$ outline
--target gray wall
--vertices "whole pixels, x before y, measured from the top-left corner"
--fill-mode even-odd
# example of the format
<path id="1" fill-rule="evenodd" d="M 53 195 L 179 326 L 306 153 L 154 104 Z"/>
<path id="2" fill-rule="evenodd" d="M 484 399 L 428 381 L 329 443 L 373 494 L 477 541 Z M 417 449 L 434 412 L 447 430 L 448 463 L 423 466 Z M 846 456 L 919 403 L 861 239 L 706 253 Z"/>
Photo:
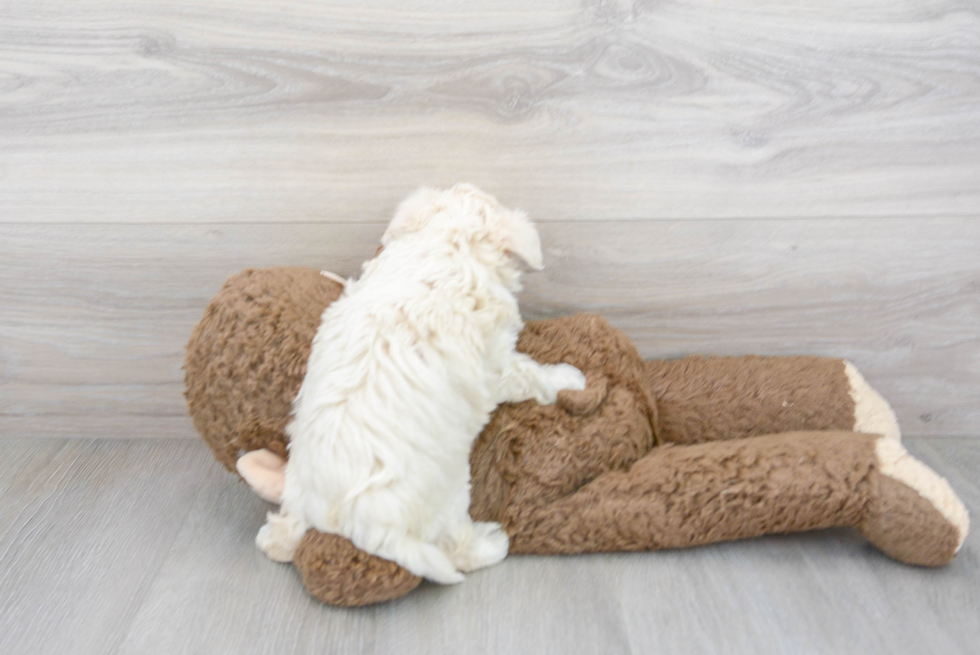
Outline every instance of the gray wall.
<path id="1" fill-rule="evenodd" d="M 0 436 L 195 437 L 181 399 L 181 349 L 211 295 L 228 275 L 244 267 L 307 264 L 351 275 L 371 253 L 396 202 L 417 186 L 473 181 L 540 222 L 548 268 L 528 277 L 522 307 L 530 318 L 587 310 L 601 312 L 635 338 L 644 355 L 806 353 L 849 357 L 895 406 L 906 435 L 980 435 L 980 15 L 955 0 L 792 3 L 510 1 L 385 3 L 151 2 L 41 0 L 0 6 Z"/>

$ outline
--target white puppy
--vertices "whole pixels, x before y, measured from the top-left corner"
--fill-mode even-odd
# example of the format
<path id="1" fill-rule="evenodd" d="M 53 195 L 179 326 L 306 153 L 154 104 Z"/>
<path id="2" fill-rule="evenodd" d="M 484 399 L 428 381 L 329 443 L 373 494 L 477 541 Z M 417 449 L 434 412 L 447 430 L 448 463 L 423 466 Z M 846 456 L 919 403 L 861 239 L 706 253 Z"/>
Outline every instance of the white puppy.
<path id="1" fill-rule="evenodd" d="M 422 188 L 403 202 L 382 238 L 383 252 L 364 265 L 361 279 L 349 282 L 342 296 L 324 312 L 289 426 L 290 449 L 280 512 L 270 513 L 256 540 L 260 548 L 276 561 L 289 561 L 308 527 L 346 537 L 363 550 L 393 561 L 414 573 L 442 584 L 460 582 L 464 573 L 500 562 L 507 554 L 508 538 L 498 523 L 474 523 L 470 517 L 470 448 L 499 402 L 531 400 L 553 404 L 560 389 L 585 389 L 585 376 L 571 364 L 541 365 L 514 349 L 522 323 L 514 293 L 520 289 L 518 257 L 535 269 L 543 268 L 539 235 L 523 213 L 502 208 L 494 198 L 469 185 L 458 185 L 445 192 Z"/>

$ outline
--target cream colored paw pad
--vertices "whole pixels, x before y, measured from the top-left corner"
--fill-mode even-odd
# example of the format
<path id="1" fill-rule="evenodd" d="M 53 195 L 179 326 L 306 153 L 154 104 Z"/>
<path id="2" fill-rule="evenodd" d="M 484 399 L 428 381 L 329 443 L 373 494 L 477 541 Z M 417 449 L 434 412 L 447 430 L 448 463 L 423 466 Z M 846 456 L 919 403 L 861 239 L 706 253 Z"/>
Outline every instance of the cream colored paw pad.
<path id="1" fill-rule="evenodd" d="M 891 439 L 900 440 L 900 430 L 896 415 L 887 401 L 875 390 L 868 383 L 852 363 L 845 361 L 845 372 L 849 382 L 849 393 L 855 404 L 855 423 L 852 431 L 873 434 L 880 434 Z"/>

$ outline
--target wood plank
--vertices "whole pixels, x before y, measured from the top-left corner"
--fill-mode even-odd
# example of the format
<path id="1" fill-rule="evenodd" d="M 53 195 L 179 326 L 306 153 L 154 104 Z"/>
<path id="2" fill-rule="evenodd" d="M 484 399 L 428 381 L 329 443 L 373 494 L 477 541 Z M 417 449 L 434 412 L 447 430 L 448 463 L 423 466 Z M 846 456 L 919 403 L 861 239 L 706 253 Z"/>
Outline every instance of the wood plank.
<path id="1" fill-rule="evenodd" d="M 119 653 L 173 652 L 230 653 L 265 652 L 359 652 L 355 649 L 342 648 L 310 651 L 296 647 L 302 632 L 318 604 L 306 595 L 299 577 L 292 567 L 271 562 L 254 545 L 255 534 L 272 506 L 260 500 L 230 474 L 219 471 L 212 476 L 216 485 L 212 494 L 200 496 L 188 513 L 186 522 L 175 538 L 171 552 L 161 567 L 154 583 L 120 647 Z M 361 630 L 351 629 L 339 641 L 348 643 L 361 639 Z M 173 620 L 160 620 L 169 613 Z"/>
<path id="2" fill-rule="evenodd" d="M 633 338 L 644 357 L 676 357 L 694 353 L 721 355 L 765 354 L 774 355 L 809 354 L 850 359 L 894 406 L 906 435 L 980 436 L 980 377 L 980 220 L 950 219 L 827 221 L 718 221 L 614 224 L 599 236 L 587 225 L 571 224 L 547 235 L 554 265 L 536 280 L 529 279 L 523 305 L 528 316 L 552 316 L 583 310 L 603 314 Z"/>
<path id="3" fill-rule="evenodd" d="M 19 478 L 22 471 L 29 466 L 43 465 L 58 453 L 66 444 L 65 440 L 14 439 L 5 437 L 0 443 L 0 498 L 6 495 L 11 487 Z"/>
<path id="4" fill-rule="evenodd" d="M 980 12 L 954 0 L 806 4 L 683 0 L 672 3 L 548 1 L 528 9 L 526 3 L 244 2 L 156 0 L 136 6 L 122 0 L 38 1 L 0 7 L 0 222 L 197 222 L 382 221 L 413 187 L 471 180 L 542 219 L 590 219 L 974 215 L 980 199 Z"/>
<path id="5" fill-rule="evenodd" d="M 199 436 L 185 410 L 178 406 L 178 400 L 163 398 L 170 401 L 167 408 L 168 412 L 182 411 L 182 414 L 152 415 L 140 412 L 141 406 L 137 404 L 123 407 L 130 414 L 113 412 L 104 408 L 111 404 L 121 405 L 119 392 L 106 393 L 96 407 L 78 406 L 61 407 L 59 411 L 77 413 L 35 413 L 20 415 L 0 415 L 0 435 L 4 438 L 29 439 L 34 438 L 57 439 L 81 439 L 100 438 L 127 439 L 132 438 L 155 439 L 197 439 Z M 174 382 L 171 395 L 179 398 L 181 391 L 178 384 Z"/>
<path id="6" fill-rule="evenodd" d="M 121 642 L 148 586 L 152 583 L 189 509 L 199 494 L 213 498 L 213 483 L 218 467 L 201 441 L 136 442 L 132 441 L 46 440 L 21 441 L 0 439 L 0 480 L 6 480 L 0 494 L 0 652 L 14 654 L 41 653 L 112 653 Z M 8 468 L 8 453 L 24 450 L 25 442 L 36 450 L 34 457 L 22 466 Z"/>
<path id="7" fill-rule="evenodd" d="M 7 225 L 0 226 L 0 434 L 23 437 L 43 435 L 58 437 L 196 437 L 183 402 L 182 362 L 185 343 L 209 300 L 228 275 L 245 268 L 287 264 L 317 267 L 322 262 L 336 263 L 335 269 L 351 274 L 373 252 L 384 225 L 333 225 L 263 226 Z"/>
<path id="8" fill-rule="evenodd" d="M 977 518 L 980 513 L 980 479 L 977 474 L 980 469 L 980 449 L 976 448 L 977 441 L 972 439 L 954 439 L 916 440 L 906 440 L 907 448 L 911 453 L 945 477 L 967 507 L 972 520 L 972 531 L 967 537 L 957 557 L 959 569 L 956 573 L 963 576 L 971 576 L 975 570 L 980 572 L 980 534 L 977 529 Z M 948 621 L 962 622 L 966 630 L 945 630 L 945 641 L 952 642 L 951 651 L 967 653 L 976 649 L 977 639 L 968 635 L 980 632 L 980 612 L 964 609 L 980 606 L 980 586 L 963 587 L 952 586 L 942 592 L 928 595 L 929 611 L 937 625 L 949 626 Z M 906 593 L 915 593 L 915 590 L 906 590 L 900 598 Z"/>
<path id="9" fill-rule="evenodd" d="M 974 531 L 953 563 L 938 570 L 908 567 L 888 559 L 850 531 L 830 530 L 673 551 L 561 557 L 513 557 L 452 587 L 426 585 L 397 602 L 354 610 L 325 607 L 308 598 L 292 568 L 268 561 L 254 546 L 253 537 L 269 506 L 216 465 L 202 442 L 65 440 L 0 440 L 0 650 L 13 655 L 132 653 L 280 653 L 285 652 L 434 653 L 554 652 L 558 653 L 719 652 L 772 654 L 789 652 L 972 653 L 980 636 L 980 536 Z M 909 449 L 949 479 L 972 511 L 980 506 L 980 489 L 974 473 L 980 462 L 978 439 L 905 439 Z"/>
<path id="10" fill-rule="evenodd" d="M 521 306 L 529 319 L 585 311 L 602 313 L 632 337 L 645 357 L 674 357 L 686 354 L 814 354 L 850 358 L 895 406 L 906 434 L 980 436 L 980 331 L 980 221 L 969 218 L 890 219 L 561 222 L 541 224 L 548 268 L 527 278 Z M 321 265 L 346 275 L 356 273 L 359 261 L 372 254 L 383 225 L 304 224 L 223 226 L 85 225 L 0 227 L 0 424 L 19 435 L 110 436 L 103 428 L 119 429 L 117 436 L 193 435 L 184 419 L 181 363 L 184 344 L 207 303 L 226 276 L 248 266 Z"/>
<path id="11" fill-rule="evenodd" d="M 607 653 L 652 652 L 863 652 L 918 653 L 937 648 L 949 653 L 970 653 L 980 629 L 975 617 L 980 601 L 976 583 L 980 573 L 974 553 L 980 540 L 971 534 L 960 557 L 947 567 L 933 571 L 903 566 L 884 557 L 852 532 L 839 530 L 767 538 L 681 551 L 572 557 L 511 557 L 502 565 L 471 575 L 464 584 L 448 588 L 425 585 L 404 600 L 352 611 L 320 606 L 298 590 L 298 579 L 289 568 L 263 561 L 251 542 L 267 505 L 230 483 L 216 499 L 199 498 L 119 652 L 124 653 L 220 652 L 498 653 L 503 652 Z M 967 474 L 980 453 L 976 440 L 933 439 L 927 443 L 911 439 L 913 450 L 934 450 L 933 465 L 951 478 Z M 963 497 L 972 508 L 980 501 L 980 488 L 969 481 Z"/>

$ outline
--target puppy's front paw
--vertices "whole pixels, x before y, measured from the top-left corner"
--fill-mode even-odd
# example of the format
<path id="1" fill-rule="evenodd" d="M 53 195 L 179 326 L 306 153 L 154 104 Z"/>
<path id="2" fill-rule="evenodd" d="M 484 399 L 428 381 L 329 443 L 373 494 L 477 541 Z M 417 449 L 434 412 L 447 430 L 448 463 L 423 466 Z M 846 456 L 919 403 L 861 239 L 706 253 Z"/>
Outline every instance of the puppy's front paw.
<path id="1" fill-rule="evenodd" d="M 559 406 L 574 416 L 584 416 L 597 410 L 607 397 L 608 389 L 608 379 L 604 376 L 597 376 L 590 380 L 585 390 L 565 390 L 559 393 L 556 401 Z"/>
<path id="2" fill-rule="evenodd" d="M 547 375 L 547 388 L 539 399 L 542 404 L 551 404 L 555 402 L 559 391 L 566 390 L 580 391 L 586 389 L 586 377 L 577 367 L 563 363 L 554 365 L 546 365 Z"/>

